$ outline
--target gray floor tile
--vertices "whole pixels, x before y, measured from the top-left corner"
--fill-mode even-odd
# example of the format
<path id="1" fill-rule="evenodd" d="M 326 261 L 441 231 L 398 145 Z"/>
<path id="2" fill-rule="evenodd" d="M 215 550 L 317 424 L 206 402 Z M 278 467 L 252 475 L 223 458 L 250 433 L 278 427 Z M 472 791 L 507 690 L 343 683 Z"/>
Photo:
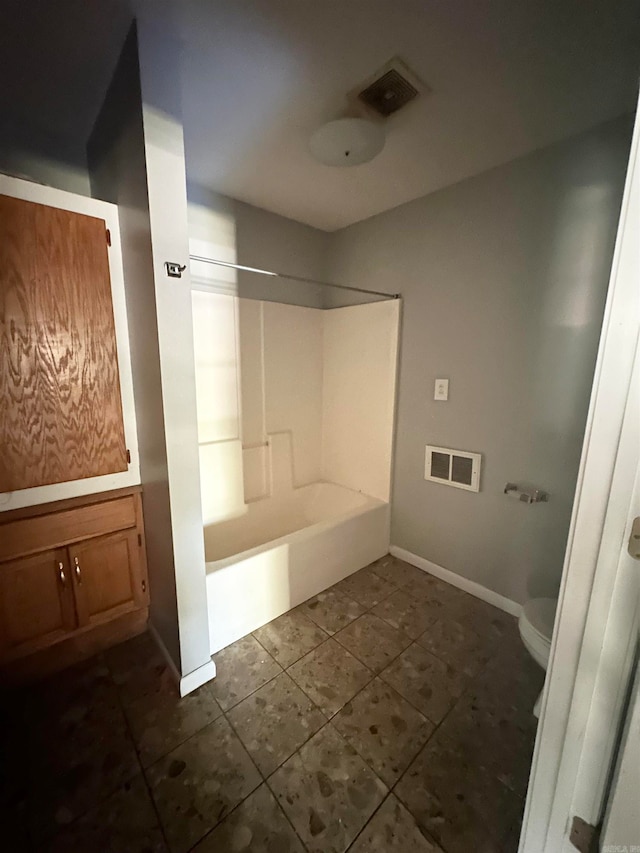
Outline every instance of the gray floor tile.
<path id="1" fill-rule="evenodd" d="M 464 750 L 469 761 L 482 766 L 504 784 L 522 797 L 526 794 L 537 725 L 537 721 L 529 708 L 518 710 L 510 703 L 497 699 L 489 701 L 471 690 L 462 697 L 441 725 L 439 731 L 452 742 L 459 744 Z"/>
<path id="2" fill-rule="evenodd" d="M 352 599 L 332 589 L 323 592 L 301 605 L 299 609 L 327 633 L 331 635 L 337 632 L 359 616 L 364 612 L 364 608 Z"/>
<path id="3" fill-rule="evenodd" d="M 432 625 L 418 638 L 417 642 L 438 658 L 460 671 L 471 677 L 479 674 L 489 661 L 496 650 L 497 639 L 492 636 L 488 637 L 479 634 L 468 625 L 455 621 L 451 618 L 444 618 L 437 621 Z"/>
<path id="4" fill-rule="evenodd" d="M 267 776 L 314 734 L 326 721 L 324 716 L 308 697 L 295 683 L 288 674 L 283 672 L 228 712 L 228 718 L 249 753 L 263 775 Z"/>
<path id="5" fill-rule="evenodd" d="M 159 682 L 174 678 L 164 657 L 150 633 L 146 632 L 105 652 L 105 660 L 124 703 L 138 699 L 157 690 Z"/>
<path id="6" fill-rule="evenodd" d="M 500 642 L 497 651 L 480 675 L 472 681 L 472 688 L 479 702 L 485 701 L 490 702 L 498 700 L 509 705 L 515 710 L 525 710 L 532 712 L 533 705 L 543 687 L 545 674 L 541 667 L 536 664 L 526 650 L 519 636 L 515 637 L 509 632 L 506 637 Z"/>
<path id="7" fill-rule="evenodd" d="M 382 780 L 391 788 L 427 741 L 434 728 L 433 724 L 382 680 L 377 677 L 345 705 L 332 721 L 336 728 L 367 762 Z"/>
<path id="8" fill-rule="evenodd" d="M 374 672 L 378 672 L 382 670 L 404 650 L 412 642 L 409 637 L 372 613 L 365 613 L 335 635 L 334 639 L 346 648 L 363 663 Z"/>
<path id="9" fill-rule="evenodd" d="M 27 806 L 25 802 L 17 803 L 12 801 L 11 805 L 0 805 L 0 827 L 2 827 L 2 849 L 14 853 L 31 853 L 32 849 L 29 831 L 29 822 Z"/>
<path id="10" fill-rule="evenodd" d="M 522 830 L 523 818 L 523 814 L 520 814 L 510 828 L 507 834 L 506 839 L 502 848 L 501 853 L 518 853 L 520 838 Z"/>
<path id="11" fill-rule="evenodd" d="M 462 693 L 467 683 L 466 677 L 432 655 L 422 647 L 414 643 L 406 650 L 380 674 L 381 678 L 393 687 L 431 721 L 438 724 Z"/>
<path id="12" fill-rule="evenodd" d="M 68 708 L 68 713 L 49 721 L 49 726 L 43 724 L 34 735 L 30 772 L 29 795 L 31 832 L 35 839 L 45 838 L 71 823 L 123 785 L 140 772 L 140 762 L 120 709 L 117 715 L 96 705 L 83 706 L 76 703 Z"/>
<path id="13" fill-rule="evenodd" d="M 247 635 L 214 655 L 217 673 L 215 678 L 211 683 L 211 691 L 222 709 L 226 711 L 281 672 L 281 668 L 269 654 L 253 636 Z"/>
<path id="14" fill-rule="evenodd" d="M 389 554 L 388 554 L 368 566 L 367 569 L 375 573 L 395 586 L 400 588 L 420 578 L 424 573 L 419 569 Z"/>
<path id="15" fill-rule="evenodd" d="M 395 585 L 381 577 L 374 572 L 365 568 L 349 576 L 337 584 L 333 588 L 358 602 L 368 610 L 390 595 L 396 589 Z"/>
<path id="16" fill-rule="evenodd" d="M 332 638 L 327 641 L 290 667 L 288 673 L 300 687 L 327 716 L 332 716 L 362 688 L 373 677 L 373 673 Z"/>
<path id="17" fill-rule="evenodd" d="M 98 751 L 104 751 L 118 739 L 128 740 L 128 732 L 119 697 L 108 670 L 103 661 L 99 659 L 63 672 L 58 680 L 50 679 L 34 687 L 30 693 L 27 706 L 29 736 L 26 743 L 29 755 L 30 774 L 36 783 L 44 777 L 54 777 L 67 772 L 72 768 L 93 762 Z"/>
<path id="18" fill-rule="evenodd" d="M 193 849 L 193 853 L 251 853 L 305 853 L 304 847 L 266 784 L 264 783 L 255 791 Z"/>
<path id="19" fill-rule="evenodd" d="M 185 853 L 261 783 L 261 777 L 246 751 L 226 720 L 219 718 L 145 771 L 172 853 Z"/>
<path id="20" fill-rule="evenodd" d="M 447 853 L 515 853 L 536 726 L 531 710 L 545 676 L 523 647 L 514 618 L 404 562 L 387 556 L 217 654 L 218 678 L 180 701 L 168 665 L 149 634 L 142 635 L 16 695 L 0 721 L 11 737 L 0 738 L 4 761 L 0 781 L 0 811 L 11 850 L 161 852 L 168 838 L 173 853 L 244 850 L 259 853 L 304 853 L 300 836 L 311 851 L 359 853 L 435 852 L 434 838 Z M 143 783 L 136 744 L 152 789 L 152 801 Z M 386 798 L 386 782 L 398 795 Z"/>
<path id="21" fill-rule="evenodd" d="M 395 787 L 394 792 L 429 835 L 435 838 L 448 853 L 499 853 L 510 827 L 522 808 L 522 800 L 482 767 L 475 764 L 466 756 L 464 748 L 436 732 Z"/>
<path id="22" fill-rule="evenodd" d="M 33 727 L 30 723 L 27 692 L 23 690 L 5 691 L 0 687 L 0 809 L 12 810 L 16 804 L 24 800 L 28 791 L 29 769 L 29 750 L 26 745 L 33 736 L 32 731 Z"/>
<path id="23" fill-rule="evenodd" d="M 269 785 L 310 853 L 343 853 L 386 795 L 388 789 L 336 730 L 328 724 L 269 778 Z"/>
<path id="24" fill-rule="evenodd" d="M 206 684 L 195 691 L 181 698 L 172 675 L 167 672 L 168 678 L 160 682 L 156 691 L 144 695 L 125 706 L 125 711 L 143 767 L 148 766 L 220 716 L 222 712 L 211 691 L 210 686 Z"/>
<path id="25" fill-rule="evenodd" d="M 442 853 L 441 849 L 432 841 L 427 839 L 410 813 L 392 793 L 387 798 L 349 849 L 349 853 Z"/>
<path id="26" fill-rule="evenodd" d="M 449 611 L 453 619 L 472 628 L 477 633 L 488 638 L 493 637 L 500 640 L 513 629 L 517 621 L 513 616 L 469 594 L 462 593 L 454 601 L 449 603 Z"/>
<path id="27" fill-rule="evenodd" d="M 45 849 L 50 853 L 85 853 L 90 850 L 102 853 L 164 853 L 167 849 L 144 779 L 139 775 L 77 821 L 67 830 L 57 835 Z"/>
<path id="28" fill-rule="evenodd" d="M 411 595 L 422 599 L 433 600 L 439 604 L 433 605 L 437 608 L 448 606 L 454 602 L 459 594 L 466 595 L 453 587 L 430 574 L 417 568 L 416 571 L 418 573 L 407 579 L 402 588 Z"/>
<path id="29" fill-rule="evenodd" d="M 299 608 L 286 613 L 254 632 L 254 635 L 281 666 L 286 668 L 326 640 L 328 635 L 314 622 L 309 619 Z"/>
<path id="30" fill-rule="evenodd" d="M 399 589 L 389 597 L 373 608 L 372 613 L 383 619 L 393 627 L 401 631 L 415 640 L 429 627 L 442 616 L 443 606 L 440 600 L 433 599 L 427 603 L 422 597 L 417 597 L 404 589 Z"/>

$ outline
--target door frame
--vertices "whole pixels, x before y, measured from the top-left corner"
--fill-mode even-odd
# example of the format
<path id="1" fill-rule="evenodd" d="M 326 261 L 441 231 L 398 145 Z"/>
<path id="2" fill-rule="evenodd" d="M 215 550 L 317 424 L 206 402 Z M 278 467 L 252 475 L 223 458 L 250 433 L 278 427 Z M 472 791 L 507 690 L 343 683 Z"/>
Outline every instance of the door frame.
<path id="1" fill-rule="evenodd" d="M 568 839 L 574 814 L 594 825 L 599 821 L 618 728 L 631 661 L 628 652 L 633 640 L 633 624 L 629 622 L 629 609 L 619 593 L 621 553 L 629 533 L 632 500 L 640 459 L 640 422 L 638 350 L 640 314 L 640 112 L 635 123 L 592 392 L 566 552 L 556 620 L 527 797 L 519 853 L 562 853 L 576 850 Z M 618 634 L 615 645 L 606 629 L 615 624 Z M 614 660 L 617 676 L 608 672 Z"/>

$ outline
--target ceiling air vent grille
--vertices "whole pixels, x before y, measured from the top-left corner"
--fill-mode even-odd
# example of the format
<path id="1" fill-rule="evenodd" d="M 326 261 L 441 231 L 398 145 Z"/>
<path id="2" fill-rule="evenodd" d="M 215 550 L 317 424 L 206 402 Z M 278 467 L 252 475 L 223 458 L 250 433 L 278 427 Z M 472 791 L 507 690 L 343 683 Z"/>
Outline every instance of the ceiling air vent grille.
<path id="1" fill-rule="evenodd" d="M 481 461 L 481 454 L 433 446 L 426 446 L 425 459 L 425 479 L 431 481 L 456 487 L 471 491 L 478 492 L 479 488 Z"/>
<path id="2" fill-rule="evenodd" d="M 359 100 L 382 117 L 388 117 L 416 98 L 420 93 L 419 89 L 396 67 L 391 67 L 367 85 L 358 95 Z"/>

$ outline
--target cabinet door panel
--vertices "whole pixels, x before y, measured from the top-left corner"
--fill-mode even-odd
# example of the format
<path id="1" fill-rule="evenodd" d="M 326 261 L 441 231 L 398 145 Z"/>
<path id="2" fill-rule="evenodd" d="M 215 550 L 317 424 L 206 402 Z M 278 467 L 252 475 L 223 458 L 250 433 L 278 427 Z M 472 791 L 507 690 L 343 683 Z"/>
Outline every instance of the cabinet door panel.
<path id="1" fill-rule="evenodd" d="M 142 589 L 139 578 L 139 546 L 136 530 L 128 530 L 79 543 L 69 548 L 71 569 L 80 625 L 86 625 L 101 622 L 142 605 Z"/>
<path id="2" fill-rule="evenodd" d="M 104 220 L 0 195 L 0 399 L 4 400 L 0 412 L 0 493 L 128 470 L 127 466 L 105 225 Z"/>
<path id="3" fill-rule="evenodd" d="M 77 626 L 72 582 L 67 561 L 66 549 L 56 549 L 0 565 L 0 657 L 12 657 L 43 647 L 64 637 Z"/>

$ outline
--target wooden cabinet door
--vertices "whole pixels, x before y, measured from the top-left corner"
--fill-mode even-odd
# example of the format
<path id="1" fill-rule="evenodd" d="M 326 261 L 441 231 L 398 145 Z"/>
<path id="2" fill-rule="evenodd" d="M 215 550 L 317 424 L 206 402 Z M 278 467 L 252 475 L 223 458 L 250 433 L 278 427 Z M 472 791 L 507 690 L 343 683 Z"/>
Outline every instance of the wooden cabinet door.
<path id="1" fill-rule="evenodd" d="M 8 659 L 42 648 L 62 639 L 77 627 L 77 619 L 74 602 L 73 585 L 69 568 L 66 549 L 55 549 L 0 564 L 0 659 Z"/>
<path id="2" fill-rule="evenodd" d="M 69 547 L 70 569 L 72 576 L 80 627 L 107 621 L 129 611 L 145 606 L 148 600 L 145 578 L 141 570 L 140 549 L 137 531 L 133 528 L 105 536 L 84 541 Z"/>
<path id="3" fill-rule="evenodd" d="M 101 219 L 0 195 L 0 401 L 0 493 L 128 470 L 127 465 L 105 221 Z"/>

